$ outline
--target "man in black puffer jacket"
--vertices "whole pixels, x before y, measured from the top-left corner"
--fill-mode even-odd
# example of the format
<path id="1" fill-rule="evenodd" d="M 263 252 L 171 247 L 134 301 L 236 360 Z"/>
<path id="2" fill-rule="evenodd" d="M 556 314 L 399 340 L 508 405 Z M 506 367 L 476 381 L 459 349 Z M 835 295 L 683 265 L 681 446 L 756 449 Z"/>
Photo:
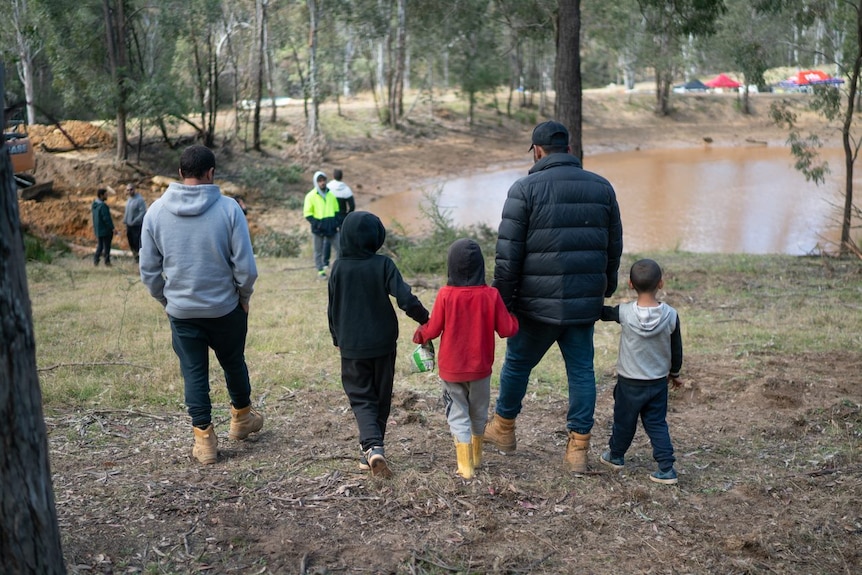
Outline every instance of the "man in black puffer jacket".
<path id="1" fill-rule="evenodd" d="M 494 417 L 485 428 L 484 440 L 503 451 L 515 451 L 515 419 L 521 410 L 530 374 L 550 347 L 556 342 L 566 364 L 569 398 L 567 420 L 568 440 L 565 461 L 571 471 L 585 473 L 596 398 L 593 338 L 594 324 L 600 317 L 604 300 L 615 292 L 622 249 L 622 226 L 615 191 L 607 180 L 583 169 L 579 159 L 570 154 L 568 129 L 556 121 L 540 123 L 533 131 L 531 149 L 535 163 L 528 175 L 512 184 L 504 205 L 497 243 L 494 282 L 508 309 L 517 315 L 521 330 L 508 340 Z"/>

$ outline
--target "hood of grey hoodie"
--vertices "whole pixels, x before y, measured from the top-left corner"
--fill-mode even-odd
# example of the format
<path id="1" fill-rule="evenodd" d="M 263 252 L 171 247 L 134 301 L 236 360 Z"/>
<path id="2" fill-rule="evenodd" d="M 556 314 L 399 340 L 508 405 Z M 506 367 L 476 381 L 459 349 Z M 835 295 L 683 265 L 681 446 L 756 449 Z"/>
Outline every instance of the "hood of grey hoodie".
<path id="1" fill-rule="evenodd" d="M 205 212 L 218 200 L 221 195 L 220 189 L 217 185 L 209 184 L 195 185 L 191 186 L 172 182 L 160 199 L 165 208 L 170 212 L 179 216 L 196 216 Z"/>
<path id="2" fill-rule="evenodd" d="M 631 314 L 627 316 L 628 323 L 631 328 L 636 330 L 645 334 L 660 332 L 663 325 L 668 324 L 671 319 L 668 307 L 661 301 L 658 306 L 652 307 L 643 307 L 639 306 L 634 302 L 631 307 Z"/>
<path id="3" fill-rule="evenodd" d="M 620 375 L 635 380 L 654 380 L 668 375 L 671 361 L 671 349 L 670 336 L 676 327 L 677 319 L 676 310 L 662 302 L 657 307 L 639 307 L 634 301 L 619 305 L 619 316 L 621 327 L 620 345 L 617 370 Z"/>

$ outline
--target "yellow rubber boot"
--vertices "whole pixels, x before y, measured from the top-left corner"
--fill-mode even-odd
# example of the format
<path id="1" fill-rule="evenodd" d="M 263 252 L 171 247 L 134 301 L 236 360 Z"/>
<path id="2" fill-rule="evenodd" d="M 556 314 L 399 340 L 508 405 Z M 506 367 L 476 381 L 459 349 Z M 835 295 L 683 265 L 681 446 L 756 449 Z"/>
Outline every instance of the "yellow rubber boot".
<path id="1" fill-rule="evenodd" d="M 581 434 L 571 431 L 569 433 L 564 461 L 569 470 L 576 473 L 585 473 L 587 470 L 587 456 L 589 449 L 591 434 Z"/>
<path id="2" fill-rule="evenodd" d="M 471 479 L 474 472 L 474 468 L 472 456 L 472 443 L 461 443 L 455 442 L 457 462 L 457 474 L 466 479 Z"/>
<path id="3" fill-rule="evenodd" d="M 472 450 L 472 457 L 474 469 L 480 466 L 482 462 L 483 454 L 483 442 L 484 444 L 483 436 L 479 435 L 473 435 L 471 444 Z"/>
<path id="4" fill-rule="evenodd" d="M 230 440 L 243 440 L 247 438 L 249 434 L 260 431 L 263 425 L 263 416 L 249 405 L 249 406 L 237 410 L 231 405 L 231 417 L 229 433 Z"/>
<path id="5" fill-rule="evenodd" d="M 486 426 L 484 432 L 484 441 L 494 446 L 501 451 L 506 452 L 510 452 L 515 451 L 516 447 L 515 426 L 515 419 L 507 419 L 500 416 L 495 413 L 492 419 Z"/>
<path id="6" fill-rule="evenodd" d="M 193 426 L 195 443 L 191 454 L 202 464 L 216 464 L 218 455 L 217 443 L 217 438 L 212 423 L 205 429 L 201 429 Z"/>

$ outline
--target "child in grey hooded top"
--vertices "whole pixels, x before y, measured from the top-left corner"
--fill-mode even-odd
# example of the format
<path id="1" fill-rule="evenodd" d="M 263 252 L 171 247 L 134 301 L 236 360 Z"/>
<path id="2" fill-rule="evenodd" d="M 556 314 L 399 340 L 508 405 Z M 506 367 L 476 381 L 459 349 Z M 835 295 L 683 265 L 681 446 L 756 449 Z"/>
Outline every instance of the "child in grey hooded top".
<path id="1" fill-rule="evenodd" d="M 664 484 L 676 484 L 677 474 L 673 467 L 675 460 L 666 420 L 669 379 L 675 388 L 682 384 L 679 377 L 683 356 L 679 317 L 675 309 L 656 299 L 657 291 L 663 287 L 661 268 L 654 260 L 644 259 L 633 264 L 630 273 L 629 286 L 637 291 L 637 300 L 612 307 L 604 305 L 601 320 L 620 322 L 621 330 L 617 368 L 618 380 L 614 390 L 614 418 L 612 435 L 609 441 L 609 450 L 602 454 L 600 462 L 617 470 L 624 466 L 624 455 L 631 444 L 640 418 L 652 445 L 654 458 L 660 469 L 649 477 L 652 481 Z"/>

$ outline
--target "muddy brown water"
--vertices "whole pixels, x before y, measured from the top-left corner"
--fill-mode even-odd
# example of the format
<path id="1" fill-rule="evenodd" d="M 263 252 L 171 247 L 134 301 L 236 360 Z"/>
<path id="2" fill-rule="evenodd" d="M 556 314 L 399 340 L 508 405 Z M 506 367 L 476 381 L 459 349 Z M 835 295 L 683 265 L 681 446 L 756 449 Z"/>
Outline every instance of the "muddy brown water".
<path id="1" fill-rule="evenodd" d="M 781 147 L 751 146 L 751 147 L 656 150 L 609 153 L 586 157 L 585 167 L 607 178 L 616 189 L 623 222 L 625 252 L 680 250 L 700 253 L 805 254 L 817 251 L 818 247 L 834 248 L 839 236 L 840 208 L 842 204 L 843 156 L 841 150 L 822 150 L 822 156 L 828 160 L 831 171 L 825 183 L 819 186 L 807 181 L 795 168 L 789 149 Z M 376 200 L 361 208 L 374 212 L 390 227 L 396 221 L 409 233 L 420 233 L 427 227 L 420 209 L 428 194 L 440 191 L 439 204 L 457 226 L 484 223 L 496 229 L 508 188 L 518 178 L 526 175 L 530 165 L 529 158 L 508 166 L 494 166 L 485 171 L 426 183 L 413 189 Z"/>

